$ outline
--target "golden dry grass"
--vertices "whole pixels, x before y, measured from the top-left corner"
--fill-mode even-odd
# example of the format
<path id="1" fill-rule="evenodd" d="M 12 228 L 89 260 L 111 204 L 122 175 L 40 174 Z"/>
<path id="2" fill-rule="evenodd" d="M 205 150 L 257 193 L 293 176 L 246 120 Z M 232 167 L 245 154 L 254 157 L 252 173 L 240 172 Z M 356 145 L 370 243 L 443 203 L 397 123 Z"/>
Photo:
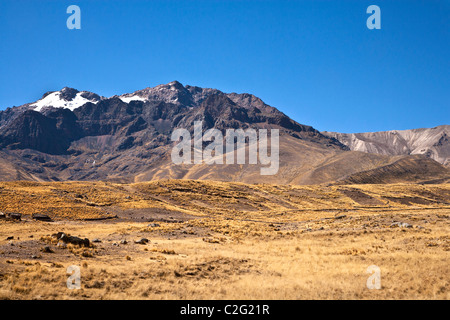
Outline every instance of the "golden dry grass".
<path id="1" fill-rule="evenodd" d="M 19 211 L 25 215 L 22 222 L 0 221 L 0 299 L 449 299 L 449 239 L 450 185 L 406 185 L 291 186 L 281 185 L 250 185 L 239 183 L 184 181 L 169 180 L 165 181 L 125 185 L 105 183 L 32 183 L 16 182 L 0 184 L 0 211 Z M 61 247 L 51 235 L 58 232 L 100 240 L 89 248 L 73 246 Z M 67 269 L 71 264 L 81 267 L 81 290 L 69 290 L 66 285 Z M 371 264 L 381 269 L 381 290 L 370 290 L 365 286 L 369 275 L 366 271 Z M 56 221 L 51 223 L 34 221 L 28 215 L 37 212 L 50 213 Z M 109 211 L 118 214 L 119 218 L 105 221 L 86 221 L 82 219 L 108 216 Z M 399 227 L 393 222 L 406 222 L 412 227 Z M 134 243 L 141 238 L 150 239 L 148 244 Z M 154 221 L 141 221 L 136 212 Z M 40 251 L 47 244 L 54 253 Z"/>

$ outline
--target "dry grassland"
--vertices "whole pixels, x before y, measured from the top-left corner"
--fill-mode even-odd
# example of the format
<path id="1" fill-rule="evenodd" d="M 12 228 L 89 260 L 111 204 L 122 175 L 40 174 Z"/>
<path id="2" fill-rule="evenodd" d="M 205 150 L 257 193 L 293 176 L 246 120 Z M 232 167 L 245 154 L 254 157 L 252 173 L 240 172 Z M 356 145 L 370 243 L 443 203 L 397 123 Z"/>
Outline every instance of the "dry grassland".
<path id="1" fill-rule="evenodd" d="M 300 186 L 233 183 L 183 180 L 169 180 L 157 182 L 126 184 L 76 182 L 56 183 L 12 182 L 0 183 L 0 212 L 22 212 L 22 221 L 0 220 L 0 299 L 449 299 L 450 209 L 450 184 L 422 185 L 406 184 L 384 185 Z M 79 266 L 81 271 L 81 289 L 67 289 L 67 268 L 72 265 Z M 366 270 L 373 264 L 381 269 L 381 289 L 367 289 L 366 282 L 370 275 Z M 91 240 L 88 247 L 63 243 L 53 235 L 59 232 Z M 34 221 L 31 215 L 35 213 L 47 214 L 53 222 Z M 143 238 L 150 240 L 144 244 L 134 243 Z"/>

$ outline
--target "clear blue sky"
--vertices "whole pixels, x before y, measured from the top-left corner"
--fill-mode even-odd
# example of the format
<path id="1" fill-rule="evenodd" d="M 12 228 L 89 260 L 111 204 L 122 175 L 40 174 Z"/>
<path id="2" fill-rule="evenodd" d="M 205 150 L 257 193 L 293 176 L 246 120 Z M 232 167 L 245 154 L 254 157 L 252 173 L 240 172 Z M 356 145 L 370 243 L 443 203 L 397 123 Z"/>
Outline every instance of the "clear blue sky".
<path id="1" fill-rule="evenodd" d="M 168 0 L 126 1 L 42 0 L 38 1 L 0 0 L 0 109 L 38 100 L 44 92 L 58 90 L 65 86 L 91 91 L 107 97 L 177 80 L 184 84 L 216 88 L 225 92 L 252 93 L 301 123 L 311 125 L 320 130 L 347 132 L 357 132 L 428 127 L 450 123 L 450 0 L 400 1 L 396 0 L 290 1 L 199 0 L 183 1 Z M 66 28 L 67 6 L 75 4 L 81 8 L 81 30 L 70 30 Z M 367 7 L 376 3 L 381 9 L 381 30 L 370 30 L 366 27 Z"/>

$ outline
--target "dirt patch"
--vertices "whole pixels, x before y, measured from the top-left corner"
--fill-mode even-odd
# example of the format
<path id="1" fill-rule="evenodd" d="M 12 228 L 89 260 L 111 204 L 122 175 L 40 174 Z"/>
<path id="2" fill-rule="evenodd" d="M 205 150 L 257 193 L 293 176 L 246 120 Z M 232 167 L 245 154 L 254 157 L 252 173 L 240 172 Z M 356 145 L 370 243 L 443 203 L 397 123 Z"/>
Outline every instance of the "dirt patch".
<path id="1" fill-rule="evenodd" d="M 12 240 L 0 246 L 0 252 L 2 257 L 8 259 L 32 259 L 33 255 L 37 258 L 47 254 L 43 254 L 40 250 L 44 245 L 43 243 L 36 239 L 37 240 L 26 240 L 22 241 L 18 240 Z"/>
<path id="2" fill-rule="evenodd" d="M 238 275 L 250 272 L 250 267 L 252 266 L 247 259 L 218 258 L 213 260 L 203 262 L 190 265 L 184 267 L 174 271 L 174 275 L 177 277 L 193 277 L 198 279 L 203 278 L 213 279 L 222 278 L 227 278 L 233 275 Z"/>
<path id="3" fill-rule="evenodd" d="M 448 190 L 435 188 L 432 192 L 428 190 L 418 190 L 414 192 L 420 197 L 422 197 L 434 200 L 438 203 L 445 204 L 450 204 L 449 200 L 450 198 L 450 193 Z"/>
<path id="4" fill-rule="evenodd" d="M 359 190 L 353 189 L 341 189 L 340 192 L 346 196 L 350 198 L 361 205 L 368 205 L 372 206 L 379 205 L 383 205 L 384 203 L 378 199 L 374 198 L 371 196 Z"/>
<path id="5" fill-rule="evenodd" d="M 184 222 L 193 219 L 197 219 L 201 217 L 187 214 L 183 212 L 170 210 L 159 208 L 145 208 L 127 209 L 123 209 L 116 207 L 111 207 L 109 210 L 112 214 L 117 216 L 118 218 L 110 221 L 125 221 L 148 222 L 158 221 L 163 222 L 171 222 L 175 223 Z"/>
<path id="6" fill-rule="evenodd" d="M 390 201 L 391 201 L 405 205 L 409 205 L 420 204 L 425 205 L 434 204 L 437 202 L 423 198 L 417 197 L 403 197 L 399 198 L 393 197 L 383 197 L 386 199 Z"/>

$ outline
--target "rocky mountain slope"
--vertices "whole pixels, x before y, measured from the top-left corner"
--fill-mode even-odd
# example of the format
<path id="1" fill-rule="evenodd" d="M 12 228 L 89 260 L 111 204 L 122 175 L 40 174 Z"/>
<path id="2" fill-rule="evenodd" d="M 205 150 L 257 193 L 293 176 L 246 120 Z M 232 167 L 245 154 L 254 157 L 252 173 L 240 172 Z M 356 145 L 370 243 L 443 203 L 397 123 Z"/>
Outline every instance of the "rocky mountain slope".
<path id="1" fill-rule="evenodd" d="M 377 132 L 357 133 L 352 134 L 331 132 L 322 132 L 324 135 L 335 138 L 352 150 L 387 155 L 409 155 L 422 154 L 446 166 L 450 166 L 450 125 L 443 125 L 433 128 L 426 128 L 407 130 L 397 130 Z"/>
<path id="2" fill-rule="evenodd" d="M 250 94 L 224 93 L 220 90 L 183 85 L 176 81 L 170 83 L 108 98 L 86 91 L 64 88 L 59 91 L 46 93 L 39 101 L 0 111 L 0 180 L 25 180 L 48 181 L 71 180 L 105 180 L 127 182 L 134 182 L 172 178 L 181 179 L 203 179 L 257 183 L 262 182 L 304 184 L 325 183 L 348 179 L 356 174 L 384 167 L 398 177 L 398 181 L 428 181 L 448 178 L 448 169 L 426 156 L 422 156 L 423 161 L 412 161 L 398 162 L 403 156 L 397 156 L 349 151 L 349 147 L 334 137 L 321 133 L 310 126 L 299 124 L 280 111 L 266 104 L 260 99 Z M 194 121 L 203 121 L 203 130 L 215 128 L 224 132 L 228 129 L 280 129 L 280 164 L 278 174 L 270 176 L 260 176 L 261 164 L 254 165 L 244 164 L 211 165 L 205 164 L 177 165 L 172 162 L 170 154 L 174 144 L 171 140 L 172 131 L 179 128 L 187 129 L 192 134 L 194 130 Z M 427 171 L 426 167 L 436 167 L 434 171 Z"/>

